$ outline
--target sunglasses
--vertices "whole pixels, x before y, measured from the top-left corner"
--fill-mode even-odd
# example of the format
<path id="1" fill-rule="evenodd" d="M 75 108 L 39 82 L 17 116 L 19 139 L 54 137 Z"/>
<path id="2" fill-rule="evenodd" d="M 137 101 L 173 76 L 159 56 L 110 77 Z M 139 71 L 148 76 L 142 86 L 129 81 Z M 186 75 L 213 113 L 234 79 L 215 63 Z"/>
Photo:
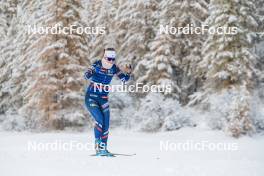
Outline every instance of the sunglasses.
<path id="1" fill-rule="evenodd" d="M 115 58 L 106 57 L 107 60 L 110 61 L 115 61 Z"/>

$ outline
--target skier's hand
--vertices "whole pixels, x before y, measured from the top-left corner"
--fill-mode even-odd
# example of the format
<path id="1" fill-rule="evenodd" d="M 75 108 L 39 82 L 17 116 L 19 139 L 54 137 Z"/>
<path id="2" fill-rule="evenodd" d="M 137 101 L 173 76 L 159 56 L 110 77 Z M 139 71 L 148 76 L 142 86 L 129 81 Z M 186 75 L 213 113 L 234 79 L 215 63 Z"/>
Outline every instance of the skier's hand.
<path id="1" fill-rule="evenodd" d="M 126 64 L 124 68 L 123 69 L 124 72 L 128 74 L 130 74 L 132 72 L 132 68 L 130 64 Z"/>

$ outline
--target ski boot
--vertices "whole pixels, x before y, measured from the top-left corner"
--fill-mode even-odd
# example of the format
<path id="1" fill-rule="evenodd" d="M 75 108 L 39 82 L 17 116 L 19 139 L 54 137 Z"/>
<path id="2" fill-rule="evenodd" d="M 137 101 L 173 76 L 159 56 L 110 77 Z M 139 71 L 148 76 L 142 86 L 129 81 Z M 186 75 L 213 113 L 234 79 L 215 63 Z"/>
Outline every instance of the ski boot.
<path id="1" fill-rule="evenodd" d="M 110 157 L 114 157 L 114 154 L 110 153 L 109 151 L 105 149 L 106 150 L 100 150 L 99 153 L 96 154 L 96 156 L 103 156 Z"/>
<path id="2" fill-rule="evenodd" d="M 105 143 L 101 142 L 100 142 L 99 146 L 99 150 L 100 151 L 96 152 L 96 156 L 101 156 L 114 157 L 114 155 L 112 153 L 108 151 Z"/>
<path id="3" fill-rule="evenodd" d="M 95 142 L 95 146 L 96 156 L 100 151 L 101 139 L 96 139 Z"/>

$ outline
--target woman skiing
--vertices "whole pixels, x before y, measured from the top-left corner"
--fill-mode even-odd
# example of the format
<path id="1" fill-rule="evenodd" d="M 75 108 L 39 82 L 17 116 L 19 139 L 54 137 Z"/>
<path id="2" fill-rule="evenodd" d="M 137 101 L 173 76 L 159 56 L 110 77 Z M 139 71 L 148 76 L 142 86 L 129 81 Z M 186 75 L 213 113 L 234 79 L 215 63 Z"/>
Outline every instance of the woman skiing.
<path id="1" fill-rule="evenodd" d="M 107 144 L 109 129 L 110 114 L 108 101 L 109 85 L 114 75 L 116 75 L 124 82 L 129 80 L 131 71 L 131 66 L 126 66 L 122 72 L 119 67 L 115 64 L 116 54 L 115 50 L 112 48 L 108 48 L 104 50 L 104 55 L 102 59 L 95 62 L 85 73 L 85 79 L 90 79 L 91 81 L 86 91 L 85 100 L 85 104 L 90 113 L 95 121 L 94 127 L 95 143 L 96 156 L 114 156 L 107 149 Z"/>

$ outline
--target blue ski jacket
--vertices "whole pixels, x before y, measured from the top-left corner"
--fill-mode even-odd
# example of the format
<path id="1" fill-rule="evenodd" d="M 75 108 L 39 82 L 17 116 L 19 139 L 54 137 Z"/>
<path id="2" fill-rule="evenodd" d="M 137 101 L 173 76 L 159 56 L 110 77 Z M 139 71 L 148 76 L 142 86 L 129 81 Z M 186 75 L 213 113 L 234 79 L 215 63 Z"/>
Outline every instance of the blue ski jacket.
<path id="1" fill-rule="evenodd" d="M 85 79 L 91 79 L 91 82 L 86 91 L 86 93 L 94 94 L 103 96 L 107 96 L 109 92 L 110 91 L 104 91 L 107 90 L 102 87 L 110 86 L 109 85 L 114 75 L 117 75 L 119 79 L 121 79 L 122 82 L 125 82 L 129 80 L 130 76 L 129 74 L 125 73 L 122 72 L 117 65 L 113 64 L 112 68 L 108 69 L 105 69 L 102 65 L 101 60 L 97 60 L 99 61 L 94 62 L 90 68 L 86 71 L 84 75 Z"/>

